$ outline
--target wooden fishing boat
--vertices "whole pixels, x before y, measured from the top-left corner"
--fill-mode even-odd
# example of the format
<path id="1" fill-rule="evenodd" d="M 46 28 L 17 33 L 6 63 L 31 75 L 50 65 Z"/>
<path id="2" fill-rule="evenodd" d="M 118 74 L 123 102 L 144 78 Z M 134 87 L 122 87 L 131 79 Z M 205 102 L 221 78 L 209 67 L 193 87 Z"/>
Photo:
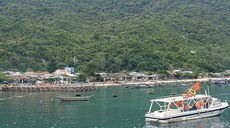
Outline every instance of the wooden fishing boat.
<path id="1" fill-rule="evenodd" d="M 59 97 L 57 96 L 58 99 L 62 101 L 86 101 L 92 98 L 94 95 L 92 95 L 90 96 L 75 97 Z"/>

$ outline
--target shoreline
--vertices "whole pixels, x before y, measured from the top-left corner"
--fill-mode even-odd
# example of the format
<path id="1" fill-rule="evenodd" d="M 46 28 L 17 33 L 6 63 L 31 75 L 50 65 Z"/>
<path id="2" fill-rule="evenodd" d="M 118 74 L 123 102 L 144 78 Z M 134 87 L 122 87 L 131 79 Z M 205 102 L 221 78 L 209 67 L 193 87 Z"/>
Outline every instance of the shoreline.
<path id="1" fill-rule="evenodd" d="M 102 87 L 117 86 L 121 86 L 136 85 L 136 86 L 140 85 L 144 85 L 148 87 L 165 86 L 171 85 L 180 86 L 193 86 L 196 82 L 200 81 L 201 82 L 209 82 L 212 80 L 216 81 L 220 80 L 222 81 L 224 80 L 229 82 L 230 79 L 228 78 L 204 78 L 200 79 L 187 79 L 177 80 L 179 79 L 162 80 L 142 81 L 121 81 L 115 82 L 111 81 L 101 82 L 93 82 L 77 84 L 53 84 L 33 85 L 0 85 L 0 91 L 14 91 L 12 90 L 21 91 L 83 91 L 96 90 L 97 87 Z"/>
<path id="2" fill-rule="evenodd" d="M 115 82 L 111 81 L 101 82 L 95 82 L 81 83 L 69 84 L 71 83 L 61 84 L 49 84 L 47 85 L 52 85 L 51 87 L 55 86 L 58 87 L 67 87 L 84 86 L 94 86 L 98 87 L 109 86 L 114 86 L 131 85 L 151 85 L 155 86 L 160 85 L 166 85 L 171 83 L 173 84 L 177 83 L 177 85 L 178 85 L 189 82 L 199 82 L 197 81 L 204 82 L 208 82 L 212 80 L 224 80 L 222 79 L 230 80 L 230 78 L 201 78 L 199 79 L 181 79 L 183 80 L 176 79 L 160 80 L 142 81 L 119 81 Z M 22 86 L 39 87 L 43 85 L 16 85 L 18 86 Z M 16 86 L 14 85 L 9 84 L 7 85 L 1 85 L 4 86 Z M 50 87 L 48 86 L 43 86 L 46 87 Z"/>
<path id="3" fill-rule="evenodd" d="M 152 85 L 157 84 L 161 84 L 176 83 L 191 82 L 198 82 L 198 81 L 202 82 L 206 82 L 210 81 L 210 78 L 205 78 L 201 79 L 191 79 L 175 80 L 177 79 L 171 80 L 160 80 L 144 81 L 132 81 L 126 82 L 122 81 L 118 82 L 95 82 L 85 83 L 88 85 L 92 85 L 92 84 L 99 87 L 102 86 L 113 86 L 128 85 L 146 84 Z M 215 80 L 219 80 L 224 78 L 217 78 L 219 79 L 215 79 Z"/>
<path id="4" fill-rule="evenodd" d="M 114 86 L 129 85 L 145 84 L 153 85 L 156 84 L 163 84 L 176 83 L 191 82 L 199 82 L 197 81 L 204 82 L 209 82 L 211 80 L 221 80 L 226 78 L 201 78 L 199 79 L 184 79 L 180 80 L 176 79 L 164 80 L 160 80 L 144 81 L 135 81 L 123 82 L 125 81 L 117 82 L 96 82 L 84 83 L 87 84 L 92 84 L 98 87 L 105 86 Z"/>

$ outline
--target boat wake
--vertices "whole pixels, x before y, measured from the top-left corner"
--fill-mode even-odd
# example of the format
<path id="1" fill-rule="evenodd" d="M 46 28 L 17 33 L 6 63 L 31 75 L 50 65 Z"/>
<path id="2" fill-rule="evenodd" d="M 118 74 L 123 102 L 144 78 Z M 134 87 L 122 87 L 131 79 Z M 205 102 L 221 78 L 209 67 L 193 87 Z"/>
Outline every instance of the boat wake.
<path id="1" fill-rule="evenodd" d="M 6 98 L 0 98 L 0 102 L 2 100 L 7 100 L 13 98 L 21 98 L 32 95 L 40 94 L 42 93 L 31 93 L 29 94 L 23 95 L 13 96 Z"/>
<path id="2" fill-rule="evenodd" d="M 7 97 L 9 98 L 0 98 L 0 100 L 4 100 L 11 99 L 11 97 Z"/>
<path id="3" fill-rule="evenodd" d="M 204 118 L 203 119 L 197 120 L 191 120 L 179 122 L 171 123 L 167 124 L 163 124 L 149 123 L 148 121 L 144 127 L 145 128 L 160 128 L 158 127 L 166 128 L 170 127 L 173 128 L 186 128 L 190 127 L 197 128 L 220 128 L 229 127 L 229 123 L 230 124 L 228 120 L 226 119 L 222 119 L 218 116 L 214 117 Z"/>

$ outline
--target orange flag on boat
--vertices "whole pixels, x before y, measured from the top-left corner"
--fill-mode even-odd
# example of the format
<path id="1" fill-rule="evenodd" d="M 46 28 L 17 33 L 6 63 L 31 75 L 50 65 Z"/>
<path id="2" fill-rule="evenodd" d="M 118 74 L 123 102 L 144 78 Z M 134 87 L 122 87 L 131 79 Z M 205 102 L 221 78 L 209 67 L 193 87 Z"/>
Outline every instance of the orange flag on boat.
<path id="1" fill-rule="evenodd" d="M 200 82 L 197 82 L 193 87 L 194 90 L 196 91 L 200 89 Z"/>

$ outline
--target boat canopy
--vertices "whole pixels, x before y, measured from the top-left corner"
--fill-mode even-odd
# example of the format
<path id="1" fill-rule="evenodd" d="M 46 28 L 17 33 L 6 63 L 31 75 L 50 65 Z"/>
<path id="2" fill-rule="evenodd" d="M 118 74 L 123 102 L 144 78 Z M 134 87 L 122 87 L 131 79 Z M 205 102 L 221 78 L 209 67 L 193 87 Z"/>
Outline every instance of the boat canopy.
<path id="1" fill-rule="evenodd" d="M 179 96 L 169 97 L 162 97 L 152 100 L 149 101 L 154 102 L 164 102 L 168 103 L 180 101 L 189 100 L 199 99 L 203 99 L 211 97 L 210 95 L 197 95 L 187 98 L 185 98 L 181 95 L 177 95 Z"/>

